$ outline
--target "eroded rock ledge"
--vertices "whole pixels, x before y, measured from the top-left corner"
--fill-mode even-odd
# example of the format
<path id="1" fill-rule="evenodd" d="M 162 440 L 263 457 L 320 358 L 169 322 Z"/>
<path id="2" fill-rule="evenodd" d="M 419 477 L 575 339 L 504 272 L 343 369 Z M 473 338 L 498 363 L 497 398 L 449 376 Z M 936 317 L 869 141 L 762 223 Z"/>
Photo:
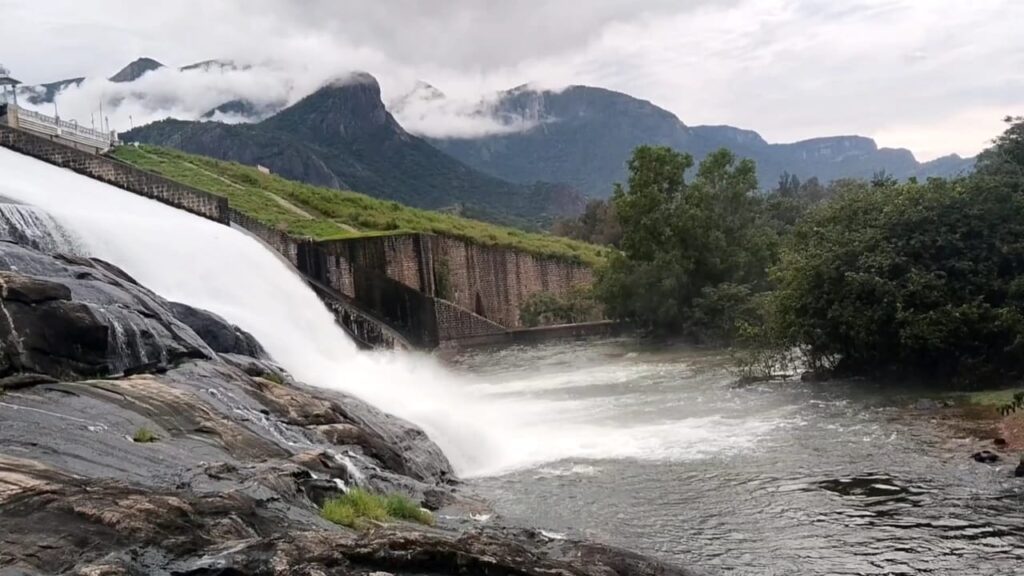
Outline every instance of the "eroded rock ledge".
<path id="1" fill-rule="evenodd" d="M 475 525 L 452 517 L 466 509 L 448 461 L 423 432 L 350 396 L 298 384 L 270 361 L 252 337 L 214 315 L 167 302 L 107 263 L 43 254 L 23 246 L 0 242 L 0 489 L 0 575 L 272 575 L 309 576 L 387 572 L 394 574 L 581 575 L 683 575 L 689 572 L 606 546 L 545 538 L 537 531 Z M 398 523 L 358 532 L 328 523 L 319 516 L 319 504 L 353 485 L 381 492 L 402 492 L 431 509 L 445 508 L 437 528 Z M 154 432 L 158 442 L 134 443 L 131 434 L 142 427 Z"/>

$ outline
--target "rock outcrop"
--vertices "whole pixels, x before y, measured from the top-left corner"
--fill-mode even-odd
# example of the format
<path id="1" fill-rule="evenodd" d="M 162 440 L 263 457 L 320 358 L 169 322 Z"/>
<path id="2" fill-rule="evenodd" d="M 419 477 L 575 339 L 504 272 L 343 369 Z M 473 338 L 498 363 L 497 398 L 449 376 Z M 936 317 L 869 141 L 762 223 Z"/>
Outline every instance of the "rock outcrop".
<path id="1" fill-rule="evenodd" d="M 106 264 L 84 258 L 44 254 L 20 245 L 0 241 L 0 377 L 29 373 L 43 374 L 59 380 L 70 380 L 166 369 L 185 359 L 213 358 L 215 354 L 195 333 L 173 316 L 162 299 L 139 285 L 124 273 Z"/>
<path id="2" fill-rule="evenodd" d="M 447 459 L 422 431 L 347 395 L 298 384 L 269 361 L 251 337 L 212 314 L 164 301 L 112 266 L 99 261 L 48 255 L 9 243 L 0 243 L 3 312 L 0 316 L 4 377 L 0 412 L 0 575 L 257 575 L 306 576 L 387 572 L 392 574 L 683 575 L 689 572 L 607 546 L 547 538 L 542 532 L 474 523 L 467 510 L 481 506 L 462 497 Z M 319 505 L 353 486 L 382 493 L 401 493 L 432 509 L 443 508 L 434 527 L 394 522 L 358 532 L 329 523 L 320 516 Z M 156 441 L 135 442 L 134 433 L 145 428 Z"/>
<path id="3" fill-rule="evenodd" d="M 251 334 L 232 325 L 222 318 L 211 312 L 195 308 L 182 303 L 170 302 L 169 307 L 176 318 L 190 328 L 215 352 L 226 354 L 237 354 L 257 358 L 265 358 L 266 354 L 262 347 Z"/>

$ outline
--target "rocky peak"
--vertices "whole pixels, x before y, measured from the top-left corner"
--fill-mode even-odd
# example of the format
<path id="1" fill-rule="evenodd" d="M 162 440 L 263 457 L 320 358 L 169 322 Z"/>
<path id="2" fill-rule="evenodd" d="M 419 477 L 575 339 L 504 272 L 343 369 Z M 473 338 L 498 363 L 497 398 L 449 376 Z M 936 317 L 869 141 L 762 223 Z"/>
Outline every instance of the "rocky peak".
<path id="1" fill-rule="evenodd" d="M 757 132 L 750 130 L 738 128 L 726 125 L 706 125 L 702 126 L 695 126 L 692 130 L 695 134 L 713 139 L 725 143 L 731 143 L 746 146 L 752 145 L 757 146 L 768 146 L 767 142 Z"/>
<path id="2" fill-rule="evenodd" d="M 403 137 L 408 136 L 387 110 L 381 98 L 381 89 L 376 79 L 368 73 L 359 72 L 335 80 L 288 108 L 263 123 L 267 126 L 300 135 L 314 143 L 323 144 L 366 137 L 396 136 Z"/>
<path id="3" fill-rule="evenodd" d="M 401 117 L 402 112 L 418 103 L 433 102 L 443 101 L 447 98 L 446 94 L 429 83 L 422 81 L 417 81 L 411 90 L 392 100 L 387 107 Z"/>
<path id="4" fill-rule="evenodd" d="M 114 75 L 108 80 L 119 83 L 128 82 L 132 82 L 138 79 L 148 72 L 159 69 L 165 66 L 157 61 L 147 57 L 142 57 L 130 63 Z"/>
<path id="5" fill-rule="evenodd" d="M 790 145 L 802 151 L 803 155 L 823 157 L 841 157 L 859 154 L 870 154 L 878 151 L 877 145 L 873 139 L 860 136 L 835 136 L 817 138 L 800 141 Z"/>
<path id="6" fill-rule="evenodd" d="M 215 71 L 225 71 L 246 70 L 252 67 L 248 65 L 239 65 L 234 60 L 226 59 L 210 59 L 181 67 L 180 71 L 186 71 L 199 70 L 204 72 Z"/>

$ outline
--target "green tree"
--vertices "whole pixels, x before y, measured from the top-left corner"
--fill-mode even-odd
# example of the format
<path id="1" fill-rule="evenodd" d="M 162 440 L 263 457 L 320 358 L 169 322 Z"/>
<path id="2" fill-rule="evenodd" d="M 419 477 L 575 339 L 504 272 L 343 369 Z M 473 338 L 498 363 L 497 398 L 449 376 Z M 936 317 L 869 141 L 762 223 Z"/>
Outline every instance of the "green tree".
<path id="1" fill-rule="evenodd" d="M 835 369 L 845 374 L 886 374 L 946 381 L 974 381 L 1021 376 L 1024 360 L 1024 196 L 985 177 L 949 181 L 933 179 L 924 184 L 914 183 L 849 187 L 830 202 L 811 212 L 797 227 L 774 273 L 778 288 L 772 299 L 771 332 L 784 335 L 785 344 L 803 349 L 811 367 Z"/>
<path id="2" fill-rule="evenodd" d="M 994 141 L 994 145 L 980 154 L 976 164 L 975 177 L 992 181 L 993 185 L 1000 185 L 1007 186 L 1019 192 L 1024 190 L 1024 117 L 1020 116 L 1016 117 L 1009 116 L 1004 119 L 1008 126 L 1005 132 Z"/>
<path id="3" fill-rule="evenodd" d="M 588 202 L 582 215 L 573 219 L 561 219 L 556 221 L 552 228 L 552 233 L 557 236 L 561 236 L 595 244 L 617 246 L 621 239 L 621 228 L 616 215 L 614 206 L 610 201 L 595 199 Z"/>
<path id="4" fill-rule="evenodd" d="M 754 162 L 738 159 L 726 149 L 714 152 L 702 161 L 692 182 L 686 183 L 685 172 L 693 166 L 693 158 L 666 147 L 638 147 L 629 163 L 628 186 L 617 186 L 612 201 L 622 230 L 621 253 L 614 255 L 599 277 L 597 293 L 611 317 L 634 321 L 642 328 L 665 334 L 681 334 L 704 340 L 728 340 L 735 334 L 734 323 L 723 318 L 732 312 L 732 305 L 765 288 L 765 269 L 775 252 L 775 237 L 765 222 L 762 199 L 758 196 Z"/>

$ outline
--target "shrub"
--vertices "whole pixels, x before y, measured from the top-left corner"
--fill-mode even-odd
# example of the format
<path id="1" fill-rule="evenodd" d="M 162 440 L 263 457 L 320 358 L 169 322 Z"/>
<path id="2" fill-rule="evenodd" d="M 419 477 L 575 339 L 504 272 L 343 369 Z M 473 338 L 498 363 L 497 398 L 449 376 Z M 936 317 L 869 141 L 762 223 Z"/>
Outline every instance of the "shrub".
<path id="1" fill-rule="evenodd" d="M 396 494 L 384 496 L 359 488 L 354 488 L 342 496 L 326 501 L 321 508 L 322 517 L 336 524 L 358 529 L 363 527 L 368 521 L 385 522 L 392 519 L 409 520 L 428 525 L 433 523 L 432 515 L 404 496 Z"/>
<path id="2" fill-rule="evenodd" d="M 810 369 L 833 364 L 840 374 L 880 375 L 974 384 L 997 380 L 1010 380 L 1024 375 L 1024 212 L 1024 198 L 1001 186 L 992 186 L 987 180 L 966 179 L 951 181 L 931 180 L 925 184 L 910 183 L 848 191 L 812 213 L 798 226 L 775 271 L 774 320 L 789 344 L 806 352 Z"/>
<path id="3" fill-rule="evenodd" d="M 158 439 L 154 432 L 145 427 L 141 427 L 135 431 L 132 437 L 132 440 L 137 443 L 149 443 L 156 442 Z"/>
<path id="4" fill-rule="evenodd" d="M 536 293 L 527 298 L 520 310 L 520 322 L 527 327 L 575 323 L 598 320 L 603 316 L 600 306 L 589 289 L 582 287 L 574 289 L 563 295 L 559 295 L 547 292 Z"/>

